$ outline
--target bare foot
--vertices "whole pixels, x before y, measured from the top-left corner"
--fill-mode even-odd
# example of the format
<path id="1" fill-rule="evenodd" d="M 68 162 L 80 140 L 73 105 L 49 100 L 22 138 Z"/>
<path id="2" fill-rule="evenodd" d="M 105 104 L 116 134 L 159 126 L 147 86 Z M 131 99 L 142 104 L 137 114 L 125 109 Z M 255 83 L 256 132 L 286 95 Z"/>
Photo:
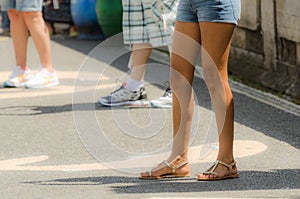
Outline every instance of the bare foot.
<path id="1" fill-rule="evenodd" d="M 164 161 L 158 165 L 149 172 L 142 172 L 140 175 L 142 179 L 156 179 L 170 177 L 189 177 L 190 175 L 190 166 L 187 160 L 183 160 L 179 155 L 177 158 L 170 162 Z"/>
<path id="2" fill-rule="evenodd" d="M 221 180 L 231 178 L 238 178 L 239 176 L 238 172 L 237 171 L 236 163 L 234 162 L 230 164 L 227 164 L 221 161 L 216 161 L 212 167 L 205 172 L 203 173 L 199 173 L 197 176 L 199 181 L 200 180 L 206 181 L 217 180 Z"/>

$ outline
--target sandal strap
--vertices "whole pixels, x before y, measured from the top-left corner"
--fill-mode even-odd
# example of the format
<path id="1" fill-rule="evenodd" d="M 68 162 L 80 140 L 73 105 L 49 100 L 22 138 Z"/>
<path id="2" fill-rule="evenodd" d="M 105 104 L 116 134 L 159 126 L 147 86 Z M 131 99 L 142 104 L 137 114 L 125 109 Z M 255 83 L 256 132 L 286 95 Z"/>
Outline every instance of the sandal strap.
<path id="1" fill-rule="evenodd" d="M 232 175 L 232 168 L 235 164 L 235 160 L 234 162 L 230 164 L 226 164 L 225 162 L 219 161 L 218 162 L 218 163 L 228 168 L 229 170 L 229 175 Z"/>
<path id="2" fill-rule="evenodd" d="M 169 163 L 168 161 L 164 160 L 164 163 L 171 169 L 173 174 L 175 174 L 177 169 L 189 163 L 188 162 L 187 160 L 183 162 L 176 166 L 172 165 L 172 161 L 173 162 L 181 157 L 179 156 L 176 157 L 176 158 Z"/>
<path id="3" fill-rule="evenodd" d="M 218 160 L 216 160 L 212 166 L 213 167 L 209 168 L 206 172 L 203 173 L 206 174 L 211 174 L 218 175 L 216 174 L 218 173 L 214 172 L 218 165 L 219 164 L 220 164 L 228 168 L 229 170 L 229 175 L 232 175 L 232 167 L 236 165 L 236 164 L 235 160 L 233 163 L 229 164 L 226 163 L 222 161 Z"/>

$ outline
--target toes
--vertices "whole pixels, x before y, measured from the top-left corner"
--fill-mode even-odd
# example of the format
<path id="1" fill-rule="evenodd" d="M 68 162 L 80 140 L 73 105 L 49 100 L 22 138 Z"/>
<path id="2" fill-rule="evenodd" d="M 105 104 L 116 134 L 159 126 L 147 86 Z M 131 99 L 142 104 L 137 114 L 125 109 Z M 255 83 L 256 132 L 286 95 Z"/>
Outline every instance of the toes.
<path id="1" fill-rule="evenodd" d="M 148 172 L 143 172 L 139 174 L 141 175 L 139 176 L 144 177 L 151 177 L 151 174 Z"/>
<path id="2" fill-rule="evenodd" d="M 197 174 L 198 179 L 205 180 L 209 180 L 217 178 L 218 177 L 214 174 L 209 174 L 199 173 L 201 174 Z"/>
<path id="3" fill-rule="evenodd" d="M 198 179 L 203 179 L 204 180 L 209 179 L 209 175 L 207 174 L 199 173 L 201 174 L 197 174 Z"/>

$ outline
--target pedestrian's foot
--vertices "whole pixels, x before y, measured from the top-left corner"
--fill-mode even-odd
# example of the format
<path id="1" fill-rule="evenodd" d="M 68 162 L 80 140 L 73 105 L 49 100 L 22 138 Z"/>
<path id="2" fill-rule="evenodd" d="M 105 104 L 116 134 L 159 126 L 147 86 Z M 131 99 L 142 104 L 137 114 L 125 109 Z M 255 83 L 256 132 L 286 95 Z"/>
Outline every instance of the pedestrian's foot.
<path id="1" fill-rule="evenodd" d="M 190 175 L 190 166 L 187 160 L 182 159 L 181 156 L 177 156 L 175 159 L 169 162 L 165 160 L 166 161 L 164 161 L 155 167 L 149 172 L 143 172 L 140 174 L 140 178 L 143 179 L 153 179 L 170 178 L 174 177 L 178 178 L 183 177 L 189 177 Z"/>
<path id="2" fill-rule="evenodd" d="M 46 88 L 53 87 L 59 85 L 59 82 L 58 77 L 55 70 L 54 70 L 51 72 L 49 72 L 49 70 L 45 68 L 41 68 L 39 71 L 30 81 L 26 82 L 25 87 L 26 88 L 30 89 L 39 88 Z"/>
<path id="3" fill-rule="evenodd" d="M 168 86 L 167 89 L 166 89 L 164 94 L 162 94 L 164 95 L 155 100 L 151 100 L 151 102 L 150 102 L 152 107 L 157 108 L 171 108 L 172 106 L 172 91 Z"/>
<path id="4" fill-rule="evenodd" d="M 4 30 L 0 30 L 0 36 L 11 36 L 11 33 L 9 29 L 2 29 Z"/>
<path id="5" fill-rule="evenodd" d="M 56 33 L 55 32 L 54 24 L 46 22 L 46 26 L 48 30 L 50 36 L 52 36 Z"/>
<path id="6" fill-rule="evenodd" d="M 3 87 L 8 88 L 20 87 L 24 87 L 25 83 L 29 81 L 32 77 L 30 73 L 30 69 L 28 68 L 25 70 L 21 69 L 21 67 L 20 66 L 16 66 L 11 74 L 8 79 L 3 83 Z"/>
<path id="7" fill-rule="evenodd" d="M 98 100 L 99 103 L 104 106 L 114 107 L 119 106 L 149 106 L 149 102 L 147 99 L 147 95 L 144 87 L 141 87 L 136 90 L 137 91 L 132 91 L 128 89 L 123 86 L 120 87 L 120 88 L 112 92 L 111 95 L 106 96 L 104 97 L 100 97 Z"/>
<path id="8" fill-rule="evenodd" d="M 197 176 L 199 181 L 207 181 L 222 180 L 232 178 L 238 178 L 239 176 L 238 172 L 237 171 L 236 163 L 234 160 L 234 162 L 230 164 L 217 160 L 207 171 L 203 173 L 199 173 Z"/>

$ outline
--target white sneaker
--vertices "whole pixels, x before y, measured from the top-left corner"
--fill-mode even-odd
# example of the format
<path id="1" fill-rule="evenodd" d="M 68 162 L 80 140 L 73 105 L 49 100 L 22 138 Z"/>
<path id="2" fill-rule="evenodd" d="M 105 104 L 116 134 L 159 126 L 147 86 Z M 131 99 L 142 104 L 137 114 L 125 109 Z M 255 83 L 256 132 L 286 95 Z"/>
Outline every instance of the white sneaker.
<path id="1" fill-rule="evenodd" d="M 49 72 L 47 69 L 43 68 L 39 70 L 39 71 L 30 81 L 26 82 L 25 87 L 26 88 L 30 89 L 37 88 L 47 88 L 59 85 L 59 83 L 57 75 L 55 69 L 53 72 Z"/>
<path id="2" fill-rule="evenodd" d="M 155 100 L 151 100 L 150 104 L 151 104 L 152 107 L 157 108 L 171 108 L 172 106 L 172 90 L 168 87 L 163 95 L 164 96 L 162 96 Z"/>
<path id="3" fill-rule="evenodd" d="M 3 87 L 7 88 L 12 87 L 23 87 L 27 81 L 28 81 L 33 77 L 30 74 L 30 69 L 25 70 L 27 71 L 21 69 L 21 67 L 17 66 L 13 71 L 9 77 L 8 80 L 3 83 Z"/>
<path id="4" fill-rule="evenodd" d="M 149 101 L 147 99 L 147 95 L 144 87 L 142 87 L 136 90 L 137 91 L 132 91 L 128 89 L 127 89 L 123 86 L 120 87 L 120 88 L 112 92 L 111 95 L 99 98 L 98 101 L 101 104 L 105 106 L 113 107 L 120 106 L 147 106 L 149 105 Z"/>

